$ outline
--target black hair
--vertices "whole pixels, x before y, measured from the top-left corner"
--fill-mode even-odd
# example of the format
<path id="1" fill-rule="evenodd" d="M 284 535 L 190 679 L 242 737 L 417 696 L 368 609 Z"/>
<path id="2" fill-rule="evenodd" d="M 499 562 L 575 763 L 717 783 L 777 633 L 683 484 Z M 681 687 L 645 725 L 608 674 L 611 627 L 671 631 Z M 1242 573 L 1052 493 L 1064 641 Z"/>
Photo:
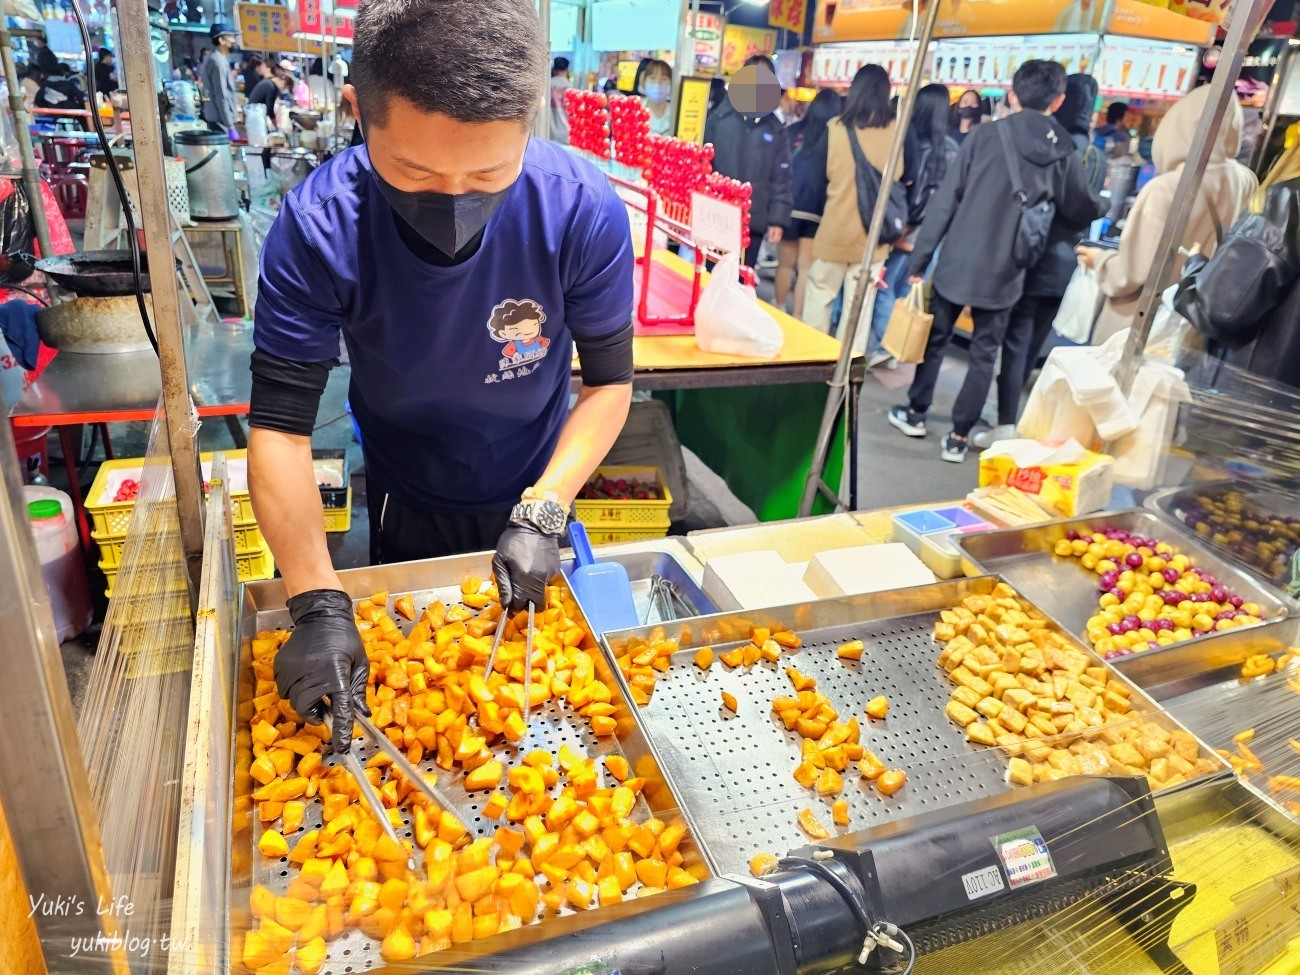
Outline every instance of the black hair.
<path id="1" fill-rule="evenodd" d="M 1109 105 L 1106 111 L 1107 124 L 1118 125 L 1127 113 L 1129 108 L 1128 102 L 1117 101 Z"/>
<path id="2" fill-rule="evenodd" d="M 559 73 L 567 73 L 570 68 L 570 60 L 561 56 L 554 59 L 552 63 L 552 75 Z"/>
<path id="3" fill-rule="evenodd" d="M 1043 112 L 1049 109 L 1056 98 L 1064 93 L 1066 73 L 1064 67 L 1058 62 L 1031 58 L 1020 65 L 1013 77 L 1012 87 L 1022 110 Z"/>
<path id="4" fill-rule="evenodd" d="M 725 99 L 727 90 L 725 80 L 716 76 L 711 79 L 710 84 L 709 101 L 708 110 L 711 111 L 719 105 Z"/>
<path id="5" fill-rule="evenodd" d="M 540 324 L 546 322 L 546 315 L 538 303 L 529 299 L 518 300 L 508 299 L 493 308 L 488 327 L 493 337 L 499 341 L 505 341 L 506 337 L 501 334 L 504 329 L 525 320 L 537 319 Z"/>
<path id="6" fill-rule="evenodd" d="M 644 94 L 642 86 L 645 75 L 649 73 L 651 69 L 660 69 L 672 77 L 672 68 L 665 60 L 653 58 L 644 58 L 639 62 L 634 79 L 633 93 L 640 95 Z"/>
<path id="7" fill-rule="evenodd" d="M 768 56 L 761 54 L 754 54 L 745 60 L 744 65 L 745 67 L 758 65 L 762 65 L 775 74 L 775 66 L 773 60 Z"/>
<path id="8" fill-rule="evenodd" d="M 470 0 L 360 0 L 355 17 L 351 75 L 366 125 L 384 125 L 390 96 L 399 96 L 421 111 L 442 114 L 461 122 L 515 121 L 531 127 L 546 83 L 548 47 L 532 0 L 494 0 L 489 4 Z"/>
<path id="9" fill-rule="evenodd" d="M 98 59 L 102 61 L 106 57 L 114 57 L 114 51 L 110 48 L 106 47 L 102 47 L 98 49 L 97 55 Z"/>
<path id="10" fill-rule="evenodd" d="M 843 106 L 843 98 L 839 93 L 831 89 L 822 89 L 816 95 L 806 110 L 800 122 L 802 147 L 812 147 L 824 135 L 829 120 L 841 114 Z"/>
<path id="11" fill-rule="evenodd" d="M 613 78 L 607 78 L 602 86 L 602 92 L 606 94 L 611 94 L 619 92 L 617 81 Z"/>
<path id="12" fill-rule="evenodd" d="M 949 129 L 950 99 L 949 89 L 945 85 L 934 83 L 925 86 L 918 90 L 914 106 L 911 127 L 919 141 L 928 142 L 935 147 L 940 149 Z M 943 158 L 942 151 L 937 158 Z"/>
<path id="13" fill-rule="evenodd" d="M 846 97 L 842 118 L 845 124 L 854 128 L 883 128 L 895 118 L 895 110 L 891 100 L 890 78 L 884 68 L 879 65 L 869 63 L 862 66 L 855 74 Z"/>

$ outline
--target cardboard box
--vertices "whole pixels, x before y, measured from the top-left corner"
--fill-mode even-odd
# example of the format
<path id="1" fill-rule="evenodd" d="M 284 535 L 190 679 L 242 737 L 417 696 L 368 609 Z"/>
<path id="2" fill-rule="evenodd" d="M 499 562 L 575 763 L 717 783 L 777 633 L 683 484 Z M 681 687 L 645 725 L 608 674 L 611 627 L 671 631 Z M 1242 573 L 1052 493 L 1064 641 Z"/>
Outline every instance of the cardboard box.
<path id="1" fill-rule="evenodd" d="M 1008 440 L 995 443 L 980 455 L 979 486 L 1012 486 L 1027 494 L 1054 516 L 1074 517 L 1108 507 L 1112 493 L 1114 460 L 1110 456 L 1087 450 L 1074 439 L 1059 447 L 1050 447 L 1031 440 Z"/>

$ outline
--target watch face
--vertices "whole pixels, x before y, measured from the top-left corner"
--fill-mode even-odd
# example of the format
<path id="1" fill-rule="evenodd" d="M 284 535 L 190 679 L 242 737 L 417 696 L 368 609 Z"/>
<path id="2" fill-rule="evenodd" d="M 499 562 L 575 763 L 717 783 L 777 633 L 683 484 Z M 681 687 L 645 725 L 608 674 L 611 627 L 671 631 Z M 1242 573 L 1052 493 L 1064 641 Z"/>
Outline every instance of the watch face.
<path id="1" fill-rule="evenodd" d="M 556 502 L 545 501 L 534 506 L 533 513 L 533 521 L 543 530 L 552 534 L 558 534 L 562 532 L 565 526 L 566 518 L 566 510 Z"/>

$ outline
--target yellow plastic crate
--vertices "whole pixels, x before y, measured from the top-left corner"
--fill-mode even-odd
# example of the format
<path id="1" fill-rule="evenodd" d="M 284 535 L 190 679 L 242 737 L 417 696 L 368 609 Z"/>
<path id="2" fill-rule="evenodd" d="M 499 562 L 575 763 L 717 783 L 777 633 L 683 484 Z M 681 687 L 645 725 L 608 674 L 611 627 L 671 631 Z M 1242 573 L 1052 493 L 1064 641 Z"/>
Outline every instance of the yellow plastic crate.
<path id="1" fill-rule="evenodd" d="M 106 569 L 120 567 L 126 536 L 105 536 L 93 531 L 90 535 L 99 547 L 101 567 Z M 237 551 L 245 551 L 263 546 L 263 537 L 258 526 L 254 521 L 247 524 L 233 524 L 234 545 Z"/>
<path id="2" fill-rule="evenodd" d="M 267 545 L 263 544 L 246 551 L 236 551 L 237 579 L 239 583 L 269 579 L 274 576 L 275 564 L 271 551 Z M 101 561 L 98 566 L 107 579 L 106 595 L 111 598 L 114 581 L 119 569 L 118 565 L 110 566 Z"/>
<path id="3" fill-rule="evenodd" d="M 325 532 L 330 533 L 336 533 L 347 532 L 350 528 L 352 505 L 352 487 L 348 486 L 346 496 L 347 500 L 346 507 L 340 508 L 324 508 L 324 514 Z"/>
<path id="4" fill-rule="evenodd" d="M 670 529 L 664 528 L 642 530 L 588 531 L 588 537 L 592 545 L 610 544 L 656 538 L 665 537 Z"/>
<path id="5" fill-rule="evenodd" d="M 617 534 L 618 538 L 604 538 L 605 541 L 620 541 L 648 537 L 659 537 L 666 534 L 671 522 L 669 513 L 672 497 L 661 471 L 655 467 L 638 467 L 606 466 L 597 469 L 592 477 L 622 478 L 650 484 L 656 488 L 660 498 L 653 500 L 576 500 L 573 505 L 576 518 L 586 526 L 593 543 L 599 535 Z"/>
<path id="6" fill-rule="evenodd" d="M 105 461 L 101 466 L 85 498 L 85 508 L 92 520 L 93 533 L 104 539 L 125 537 L 135 501 L 115 502 L 103 499 L 111 496 L 110 488 L 121 481 L 119 475 L 133 475 L 137 481 L 143 476 L 144 458 L 125 458 Z M 239 525 L 255 521 L 249 494 L 246 490 L 231 494 L 232 520 Z M 228 461 L 246 459 L 247 450 L 224 450 Z M 200 453 L 200 462 L 211 462 L 214 452 Z"/>

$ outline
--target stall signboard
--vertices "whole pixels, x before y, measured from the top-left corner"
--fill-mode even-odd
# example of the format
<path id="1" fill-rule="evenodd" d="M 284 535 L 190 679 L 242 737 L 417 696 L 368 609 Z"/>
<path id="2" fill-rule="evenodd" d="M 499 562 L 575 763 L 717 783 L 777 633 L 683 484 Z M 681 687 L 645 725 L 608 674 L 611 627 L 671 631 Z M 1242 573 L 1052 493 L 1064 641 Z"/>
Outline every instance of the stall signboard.
<path id="1" fill-rule="evenodd" d="M 802 34 L 805 28 L 805 24 L 807 4 L 805 0 L 769 0 L 768 24 L 774 28 L 781 28 Z"/>
<path id="2" fill-rule="evenodd" d="M 678 139 L 703 145 L 705 124 L 712 84 L 712 79 L 708 77 L 688 76 L 682 78 L 677 105 L 675 132 Z"/>
<path id="3" fill-rule="evenodd" d="M 354 35 L 352 17 L 344 17 L 326 13 L 321 0 L 298 0 L 298 30 L 305 35 L 327 39 L 341 43 L 351 43 Z"/>
<path id="4" fill-rule="evenodd" d="M 935 25 L 935 35 L 939 37 L 988 36 L 1048 33 L 1094 33 L 1100 30 L 1104 0 L 964 0 L 959 4 L 944 4 Z M 913 6 L 910 0 L 818 0 L 813 33 L 813 41 L 910 39 L 918 32 L 926 4 L 924 0 L 917 5 L 917 20 L 913 16 Z"/>
<path id="5" fill-rule="evenodd" d="M 737 253 L 741 252 L 742 230 L 742 209 L 737 205 L 716 199 L 695 190 L 691 195 L 691 223 L 692 237 L 698 244 L 725 253 Z"/>
<path id="6" fill-rule="evenodd" d="M 1115 0 L 1110 20 L 1105 29 L 1109 33 L 1149 39 L 1172 41 L 1199 46 L 1210 45 L 1215 35 L 1215 23 L 1207 19 L 1199 19 L 1173 9 L 1166 9 L 1138 0 Z"/>
<path id="7" fill-rule="evenodd" d="M 728 23 L 723 33 L 723 47 L 720 73 L 727 77 L 733 74 L 741 68 L 749 57 L 759 54 L 770 56 L 775 52 L 777 35 L 775 30 L 747 27 Z"/>
<path id="8" fill-rule="evenodd" d="M 816 86 L 847 87 L 858 70 L 865 64 L 872 63 L 884 67 L 894 85 L 902 85 L 909 76 L 916 45 L 900 41 L 869 41 L 818 45 L 813 52 L 809 81 Z M 936 44 L 927 53 L 927 63 L 933 61 Z"/>
<path id="9" fill-rule="evenodd" d="M 959 4 L 946 4 L 939 12 L 934 35 L 941 38 L 1038 34 L 1069 34 L 1110 32 L 1139 37 L 1200 45 L 1209 44 L 1215 27 L 1209 19 L 1198 19 L 1140 0 L 1114 0 L 1110 23 L 1104 24 L 1106 0 L 964 0 Z M 813 38 L 815 42 L 909 39 L 916 35 L 927 0 L 919 1 L 914 20 L 912 0 L 818 0 L 814 17 Z M 1220 0 L 1195 0 L 1200 6 L 1214 6 Z"/>
<path id="10" fill-rule="evenodd" d="M 1108 95 L 1174 98 L 1186 93 L 1194 84 L 1197 72 L 1197 48 L 1187 45 L 1109 36 L 1104 39 L 1096 69 L 1093 73 L 1102 92 Z"/>
<path id="11" fill-rule="evenodd" d="M 248 50 L 263 51 L 291 51 L 297 49 L 298 43 L 294 36 L 295 28 L 293 14 L 284 6 L 246 2 L 237 4 L 237 18 L 241 36 L 241 47 Z"/>
<path id="12" fill-rule="evenodd" d="M 723 39 L 724 20 L 719 14 L 700 12 L 695 15 L 693 36 L 695 52 L 695 69 L 715 73 L 719 70 L 721 63 Z"/>

